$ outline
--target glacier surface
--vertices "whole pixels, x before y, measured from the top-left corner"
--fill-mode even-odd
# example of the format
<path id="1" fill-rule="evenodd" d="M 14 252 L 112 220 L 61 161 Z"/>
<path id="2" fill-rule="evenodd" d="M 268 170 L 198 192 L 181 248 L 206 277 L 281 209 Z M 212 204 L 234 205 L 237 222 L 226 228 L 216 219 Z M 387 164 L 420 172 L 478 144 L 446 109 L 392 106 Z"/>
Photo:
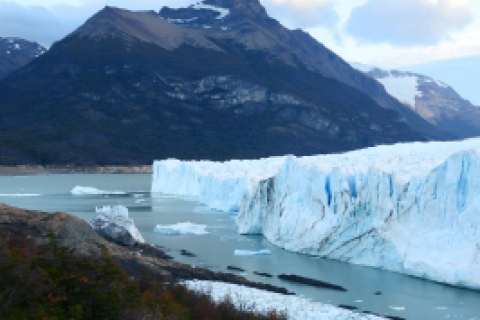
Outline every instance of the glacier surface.
<path id="1" fill-rule="evenodd" d="M 272 243 L 288 250 L 412 275 L 454 285 L 480 289 L 480 137 L 463 141 L 449 142 L 411 143 L 374 147 L 341 154 L 325 155 L 298 158 L 290 156 L 256 160 L 218 162 L 165 160 L 154 162 L 152 193 L 191 196 L 213 208 L 225 211 L 238 212 L 237 221 L 239 234 L 262 234 Z"/>

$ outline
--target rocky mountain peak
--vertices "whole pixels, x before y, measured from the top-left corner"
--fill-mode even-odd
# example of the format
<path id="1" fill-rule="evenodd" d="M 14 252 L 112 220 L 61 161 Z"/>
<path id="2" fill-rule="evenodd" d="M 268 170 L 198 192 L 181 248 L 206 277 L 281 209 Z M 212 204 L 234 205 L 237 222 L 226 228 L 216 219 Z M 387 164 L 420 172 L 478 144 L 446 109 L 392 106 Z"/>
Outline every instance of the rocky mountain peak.
<path id="1" fill-rule="evenodd" d="M 206 0 L 200 3 L 207 5 L 211 5 L 217 7 L 226 8 L 231 10 L 237 13 L 251 14 L 262 15 L 267 15 L 265 8 L 260 4 L 259 0 Z"/>
<path id="2" fill-rule="evenodd" d="M 203 34 L 195 30 L 187 30 L 165 21 L 159 18 L 156 12 L 152 11 L 131 11 L 107 6 L 102 10 L 92 17 L 81 27 L 75 31 L 72 35 L 95 40 L 116 39 L 121 39 L 128 43 L 140 41 L 154 44 L 168 50 L 173 50 L 184 44 L 216 50 L 220 50 L 215 45 L 205 38 Z"/>
<path id="3" fill-rule="evenodd" d="M 249 18 L 258 21 L 269 18 L 265 9 L 258 0 L 205 0 L 196 3 L 188 7 L 184 8 L 173 9 L 168 7 L 163 7 L 158 14 L 164 19 L 175 24 L 185 27 L 193 27 L 207 29 L 211 28 L 226 31 L 232 29 L 236 22 Z"/>

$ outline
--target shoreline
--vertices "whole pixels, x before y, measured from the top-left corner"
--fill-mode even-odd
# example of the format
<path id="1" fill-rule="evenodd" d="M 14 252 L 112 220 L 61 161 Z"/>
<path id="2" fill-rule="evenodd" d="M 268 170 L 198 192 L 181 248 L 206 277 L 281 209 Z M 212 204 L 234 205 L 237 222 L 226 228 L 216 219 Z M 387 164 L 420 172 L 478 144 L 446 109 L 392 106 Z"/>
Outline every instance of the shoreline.
<path id="1" fill-rule="evenodd" d="M 0 176 L 25 175 L 39 175 L 62 174 L 73 174 L 77 173 L 88 174 L 152 174 L 152 165 L 141 165 L 125 166 L 121 165 L 117 166 L 113 165 L 103 166 L 83 166 L 61 165 L 50 165 L 46 166 L 38 165 L 14 165 L 10 166 L 0 165 Z"/>
<path id="2" fill-rule="evenodd" d="M 369 319 L 368 315 L 359 311 L 346 310 L 331 304 L 310 301 L 300 297 L 283 287 L 279 287 L 260 282 L 251 281 L 239 275 L 223 272 L 216 272 L 209 269 L 175 261 L 163 250 L 151 244 L 137 244 L 131 247 L 122 246 L 111 240 L 103 237 L 85 221 L 70 214 L 63 212 L 48 213 L 39 211 L 29 211 L 0 203 L 0 232 L 14 237 L 25 236 L 39 244 L 47 242 L 49 231 L 53 232 L 59 242 L 75 250 L 80 256 L 95 257 L 101 255 L 101 248 L 105 248 L 118 263 L 133 276 L 140 274 L 147 274 L 160 279 L 164 282 L 173 282 L 182 283 L 186 281 L 192 283 L 209 283 L 214 284 L 223 283 L 222 288 L 243 288 L 242 291 L 249 292 L 259 292 L 263 297 L 268 297 L 267 302 L 272 299 L 285 299 L 293 301 L 299 301 L 323 310 L 329 314 L 333 313 L 333 317 L 328 319 L 338 319 L 334 317 L 340 314 L 346 319 L 353 316 Z M 218 294 L 218 289 L 211 294 Z M 377 319 L 375 316 L 370 319 Z"/>

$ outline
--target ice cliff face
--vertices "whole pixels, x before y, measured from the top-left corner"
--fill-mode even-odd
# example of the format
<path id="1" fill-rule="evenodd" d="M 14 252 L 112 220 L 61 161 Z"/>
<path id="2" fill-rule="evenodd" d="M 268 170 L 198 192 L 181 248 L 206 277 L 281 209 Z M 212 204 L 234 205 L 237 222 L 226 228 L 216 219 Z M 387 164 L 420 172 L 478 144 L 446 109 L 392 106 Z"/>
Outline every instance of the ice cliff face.
<path id="1" fill-rule="evenodd" d="M 262 234 L 271 242 L 288 250 L 404 273 L 450 284 L 480 289 L 480 138 L 460 142 L 399 144 L 392 146 L 382 146 L 341 154 L 300 158 L 288 157 L 248 161 L 234 161 L 223 163 L 203 162 L 155 161 L 152 192 L 192 196 L 214 208 L 227 211 L 238 211 L 238 227 L 241 234 Z"/>

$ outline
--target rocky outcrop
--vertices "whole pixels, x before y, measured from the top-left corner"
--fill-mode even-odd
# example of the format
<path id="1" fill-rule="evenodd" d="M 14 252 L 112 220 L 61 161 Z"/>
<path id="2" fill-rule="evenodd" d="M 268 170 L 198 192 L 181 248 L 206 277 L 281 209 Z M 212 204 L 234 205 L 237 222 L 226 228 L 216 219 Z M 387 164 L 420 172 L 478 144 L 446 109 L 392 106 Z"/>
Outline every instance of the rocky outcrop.
<path id="1" fill-rule="evenodd" d="M 49 241 L 49 234 L 53 233 L 61 244 L 71 247 L 79 255 L 95 257 L 102 255 L 105 248 L 126 270 L 133 274 L 148 273 L 165 281 L 187 280 L 194 279 L 220 281 L 248 286 L 265 290 L 287 294 L 286 289 L 260 283 L 250 282 L 243 278 L 226 273 L 220 273 L 171 261 L 171 257 L 166 254 L 161 250 L 148 244 L 138 244 L 132 247 L 121 246 L 107 240 L 94 231 L 88 223 L 67 213 L 47 213 L 20 209 L 0 204 L 0 231 L 11 237 L 26 236 L 39 244 L 43 244 Z"/>

